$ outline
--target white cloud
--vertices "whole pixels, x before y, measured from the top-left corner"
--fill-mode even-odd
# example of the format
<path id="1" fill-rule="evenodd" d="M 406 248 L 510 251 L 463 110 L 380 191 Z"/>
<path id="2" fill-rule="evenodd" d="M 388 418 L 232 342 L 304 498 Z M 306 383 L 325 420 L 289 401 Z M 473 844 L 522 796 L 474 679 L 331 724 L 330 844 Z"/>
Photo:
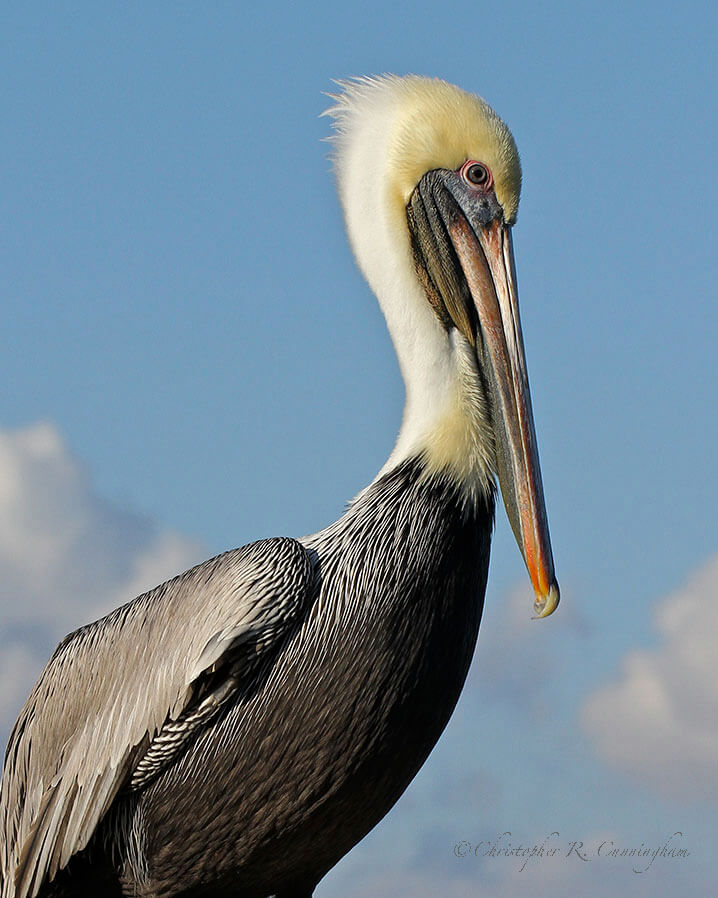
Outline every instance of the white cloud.
<path id="1" fill-rule="evenodd" d="M 56 428 L 50 423 L 38 423 L 15 431 L 0 431 L 0 656 L 0 732 L 5 734 L 54 645 L 71 630 L 99 616 L 202 559 L 206 550 L 176 533 L 159 531 L 147 518 L 118 507 L 98 495 L 85 469 L 69 452 Z"/>
<path id="2" fill-rule="evenodd" d="M 29 688 L 39 671 L 40 663 L 36 651 L 32 650 L 28 645 L 18 642 L 6 644 L 3 639 L 0 643 L 0 729 L 4 731 L 8 730 L 27 696 Z"/>
<path id="3" fill-rule="evenodd" d="M 657 606 L 655 624 L 662 637 L 661 644 L 653 650 L 632 650 L 623 660 L 620 679 L 595 691 L 585 702 L 582 713 L 583 724 L 601 759 L 672 799 L 718 798 L 718 652 L 715 645 L 718 628 L 718 556 L 707 561 L 684 586 Z"/>

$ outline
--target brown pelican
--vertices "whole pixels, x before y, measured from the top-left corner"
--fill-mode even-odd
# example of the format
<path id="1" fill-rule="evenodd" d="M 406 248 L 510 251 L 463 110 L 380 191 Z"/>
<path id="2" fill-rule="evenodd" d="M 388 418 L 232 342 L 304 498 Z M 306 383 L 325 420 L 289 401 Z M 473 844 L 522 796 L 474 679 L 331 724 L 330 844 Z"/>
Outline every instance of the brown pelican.
<path id="1" fill-rule="evenodd" d="M 495 474 L 535 591 L 535 613 L 546 617 L 558 604 L 519 320 L 511 232 L 518 206 L 522 172 L 511 132 L 483 100 L 437 79 L 386 76 L 345 83 L 328 113 L 335 123 L 334 162 L 349 238 L 359 265 L 381 302 L 406 384 L 406 406 L 398 441 L 384 468 L 337 522 L 311 537 L 267 539 L 215 557 L 69 635 L 60 643 L 23 708 L 9 740 L 3 772 L 0 817 L 1 898 L 48 896 L 224 896 L 308 898 L 323 875 L 388 812 L 420 768 L 445 727 L 459 696 L 475 646 L 483 604 L 494 510 Z"/>

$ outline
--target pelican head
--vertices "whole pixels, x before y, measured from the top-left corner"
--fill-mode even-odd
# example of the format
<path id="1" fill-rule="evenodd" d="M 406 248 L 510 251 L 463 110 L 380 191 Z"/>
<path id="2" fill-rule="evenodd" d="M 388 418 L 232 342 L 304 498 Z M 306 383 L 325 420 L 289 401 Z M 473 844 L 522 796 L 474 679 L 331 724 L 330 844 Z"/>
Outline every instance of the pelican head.
<path id="1" fill-rule="evenodd" d="M 539 617 L 549 616 L 559 603 L 559 592 L 554 572 L 520 324 L 511 232 L 517 214 L 521 183 L 520 157 L 509 129 L 484 100 L 436 78 L 389 76 L 343 81 L 328 114 L 333 120 L 334 165 L 348 234 L 357 262 L 378 298 L 394 342 L 406 386 L 406 403 L 401 430 L 387 468 L 412 455 L 423 458 L 427 472 L 454 477 L 468 501 L 493 492 L 498 478 L 507 514 L 536 592 L 534 610 Z"/>

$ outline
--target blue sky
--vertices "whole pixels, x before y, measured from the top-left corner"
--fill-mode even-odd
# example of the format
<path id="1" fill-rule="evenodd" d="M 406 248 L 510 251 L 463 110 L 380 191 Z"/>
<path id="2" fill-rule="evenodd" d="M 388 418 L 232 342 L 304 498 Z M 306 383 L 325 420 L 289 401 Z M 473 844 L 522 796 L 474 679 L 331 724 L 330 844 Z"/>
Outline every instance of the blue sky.
<path id="1" fill-rule="evenodd" d="M 530 622 L 530 586 L 503 514 L 499 514 L 484 622 L 469 683 L 455 716 L 427 765 L 389 818 L 325 879 L 319 898 L 357 894 L 467 895 L 606 894 L 705 893 L 716 876 L 709 863 L 718 827 L 718 661 L 707 638 L 718 592 L 714 448 L 718 441 L 714 360 L 718 319 L 715 283 L 716 14 L 709 3 L 504 3 L 499 6 L 446 3 L 264 4 L 41 4 L 4 10 L 0 41 L 0 92 L 4 114 L 1 152 L 0 555 L 6 575 L 0 594 L 0 727 L 3 737 L 51 647 L 63 633 L 204 556 L 267 535 L 301 535 L 326 525 L 383 464 L 398 428 L 404 392 L 383 320 L 346 244 L 327 156 L 325 108 L 332 78 L 389 71 L 438 75 L 485 96 L 511 127 L 523 156 L 524 188 L 515 238 L 523 323 L 562 606 L 547 622 Z M 636 875 L 617 859 L 541 861 L 528 880 L 511 859 L 458 860 L 451 851 L 458 839 L 480 842 L 508 830 L 526 842 L 558 830 L 562 841 L 653 843 L 681 829 L 691 856 Z"/>

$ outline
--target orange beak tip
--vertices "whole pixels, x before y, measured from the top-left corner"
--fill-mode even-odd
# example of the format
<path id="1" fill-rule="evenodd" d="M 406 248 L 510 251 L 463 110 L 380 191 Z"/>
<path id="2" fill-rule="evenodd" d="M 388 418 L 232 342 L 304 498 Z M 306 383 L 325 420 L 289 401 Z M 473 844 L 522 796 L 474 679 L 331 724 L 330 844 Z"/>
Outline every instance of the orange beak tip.
<path id="1" fill-rule="evenodd" d="M 560 600 L 560 594 L 558 584 L 554 579 L 546 595 L 538 595 L 534 604 L 535 618 L 545 618 L 552 614 L 556 609 Z"/>

